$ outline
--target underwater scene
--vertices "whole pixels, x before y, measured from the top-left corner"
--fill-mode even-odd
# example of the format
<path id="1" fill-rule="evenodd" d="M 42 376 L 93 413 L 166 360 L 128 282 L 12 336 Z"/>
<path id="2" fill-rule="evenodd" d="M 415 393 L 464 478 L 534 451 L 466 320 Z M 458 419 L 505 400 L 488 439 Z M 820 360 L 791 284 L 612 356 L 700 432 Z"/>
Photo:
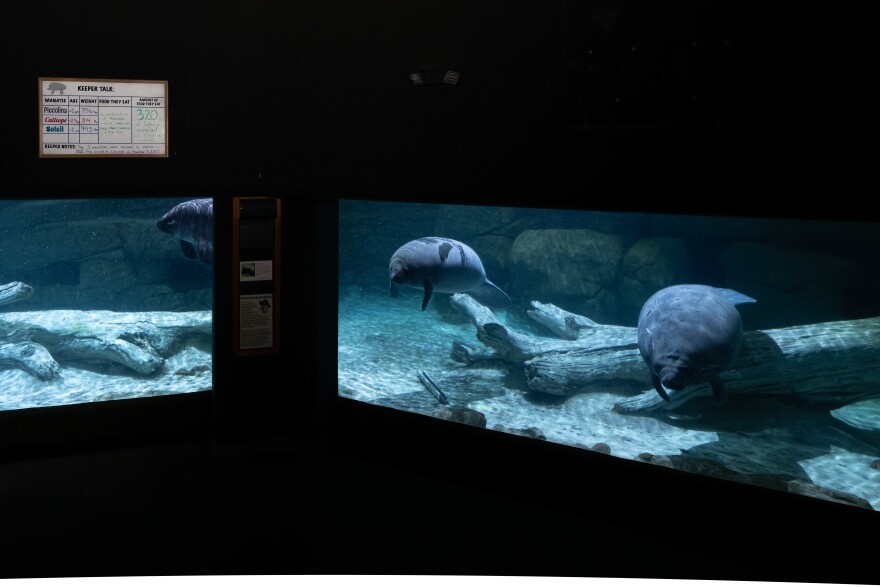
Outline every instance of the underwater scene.
<path id="1" fill-rule="evenodd" d="M 0 200 L 0 411 L 176 394 L 212 389 L 213 299 L 213 200 L 209 198 L 124 198 L 118 199 Z"/>
<path id="2" fill-rule="evenodd" d="M 880 223 L 670 215 L 343 200 L 339 201 L 338 392 L 340 397 L 682 470 L 871 509 L 880 509 L 880 238 Z"/>

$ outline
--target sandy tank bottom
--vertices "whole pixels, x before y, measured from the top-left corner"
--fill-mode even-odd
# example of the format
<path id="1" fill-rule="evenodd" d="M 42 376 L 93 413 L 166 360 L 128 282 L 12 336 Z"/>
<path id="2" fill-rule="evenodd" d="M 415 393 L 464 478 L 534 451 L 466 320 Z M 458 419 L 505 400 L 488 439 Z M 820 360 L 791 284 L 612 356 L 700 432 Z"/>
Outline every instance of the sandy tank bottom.
<path id="1" fill-rule="evenodd" d="M 562 399 L 528 391 L 521 367 L 496 360 L 468 366 L 451 358 L 453 342 L 480 347 L 475 328 L 463 314 L 460 323 L 442 319 L 431 307 L 421 312 L 421 291 L 403 291 L 397 300 L 382 292 L 353 287 L 339 291 L 338 322 L 338 395 L 367 403 L 431 416 L 443 407 L 419 381 L 418 370 L 426 371 L 448 398 L 449 407 L 465 407 L 482 412 L 490 429 L 537 432 L 548 442 L 588 448 L 603 442 L 614 456 L 633 460 L 646 453 L 659 456 L 686 455 L 712 461 L 742 475 L 783 475 L 806 480 L 829 489 L 850 493 L 868 501 L 876 509 L 880 508 L 880 448 L 870 439 L 880 427 L 880 401 L 872 400 L 847 408 L 849 416 L 862 424 L 854 428 L 829 414 L 762 405 L 757 411 L 733 411 L 721 419 L 682 418 L 624 415 L 613 411 L 614 404 L 633 393 L 580 393 Z M 515 329 L 523 327 L 502 311 L 496 315 Z M 430 304 L 449 304 L 448 296 L 435 295 Z M 854 433 L 869 428 L 866 436 Z"/>

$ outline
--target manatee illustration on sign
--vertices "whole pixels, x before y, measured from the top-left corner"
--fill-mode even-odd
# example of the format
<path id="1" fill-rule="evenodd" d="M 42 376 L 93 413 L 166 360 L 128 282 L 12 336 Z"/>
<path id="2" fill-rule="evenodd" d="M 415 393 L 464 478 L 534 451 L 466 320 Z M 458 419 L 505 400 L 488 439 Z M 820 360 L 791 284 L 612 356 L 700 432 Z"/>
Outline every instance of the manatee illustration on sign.
<path id="1" fill-rule="evenodd" d="M 54 96 L 57 90 L 62 96 L 64 93 L 65 88 L 66 90 L 66 85 L 58 82 L 51 82 L 48 86 L 48 88 Z"/>

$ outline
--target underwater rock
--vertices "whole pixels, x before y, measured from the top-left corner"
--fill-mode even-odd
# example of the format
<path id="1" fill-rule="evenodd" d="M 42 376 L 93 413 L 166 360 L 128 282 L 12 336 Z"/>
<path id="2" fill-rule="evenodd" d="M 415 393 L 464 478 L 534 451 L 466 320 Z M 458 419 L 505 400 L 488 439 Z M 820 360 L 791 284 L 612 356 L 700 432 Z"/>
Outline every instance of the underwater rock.
<path id="1" fill-rule="evenodd" d="M 492 429 L 498 431 L 510 434 L 513 434 L 541 440 L 546 440 L 546 436 L 538 429 L 534 427 L 522 428 L 509 428 L 497 423 Z"/>
<path id="2" fill-rule="evenodd" d="M 820 322 L 845 318 L 860 318 L 870 314 L 858 309 L 858 301 L 865 300 L 866 307 L 873 308 L 875 299 L 880 293 L 880 280 L 875 269 L 863 263 L 830 255 L 774 247 L 763 244 L 736 242 L 726 247 L 722 255 L 724 286 L 734 288 L 747 287 L 750 294 L 761 300 L 760 306 L 749 307 L 743 314 L 746 321 L 763 329 L 783 327 L 813 322 Z"/>
<path id="3" fill-rule="evenodd" d="M 449 421 L 485 428 L 487 423 L 486 416 L 480 412 L 471 408 L 461 407 L 455 407 L 451 408 L 442 408 L 434 412 L 432 415 L 437 418 Z"/>
<path id="4" fill-rule="evenodd" d="M 871 503 L 863 498 L 846 492 L 820 486 L 807 482 L 799 480 L 790 480 L 787 486 L 789 492 L 807 496 L 845 504 L 873 510 Z"/>
<path id="5" fill-rule="evenodd" d="M 659 290 L 672 284 L 687 282 L 687 251 L 685 241 L 680 239 L 662 238 L 640 239 L 628 249 L 622 260 L 620 283 L 620 308 L 616 324 L 636 326 L 640 311 L 646 299 Z"/>
<path id="6" fill-rule="evenodd" d="M 669 456 L 663 455 L 656 455 L 649 453 L 641 453 L 636 458 L 636 460 L 670 468 L 675 468 Z"/>
<path id="7" fill-rule="evenodd" d="M 790 474 L 774 472 L 743 472 L 732 469 L 717 461 L 706 458 L 695 457 L 686 453 L 672 455 L 667 458 L 672 468 L 690 473 L 733 481 L 750 485 L 754 485 L 782 491 L 788 491 L 788 484 L 797 479 Z"/>
<path id="8" fill-rule="evenodd" d="M 544 299 L 575 312 L 591 316 L 598 321 L 613 322 L 617 320 L 617 298 L 619 269 L 623 251 L 622 239 L 616 235 L 604 234 L 585 229 L 574 230 L 546 229 L 523 231 L 513 243 L 510 256 L 511 295 L 522 300 Z"/>
<path id="9" fill-rule="evenodd" d="M 94 202 L 84 200 L 85 210 L 91 210 L 92 217 L 74 221 L 65 215 L 65 222 L 44 223 L 46 211 L 42 210 L 43 222 L 34 226 L 16 225 L 5 230 L 3 249 L 0 253 L 0 266 L 15 267 L 15 277 L 33 285 L 40 293 L 24 301 L 26 309 L 68 309 L 119 308 L 121 302 L 129 308 L 145 311 L 150 309 L 139 296 L 140 292 L 132 288 L 136 285 L 173 284 L 176 291 L 184 292 L 190 284 L 202 289 L 211 283 L 211 268 L 187 268 L 187 275 L 179 271 L 185 261 L 176 242 L 157 230 L 154 222 L 121 217 L 111 217 L 102 209 L 100 218 L 94 218 Z M 72 202 L 65 205 L 65 212 L 81 204 Z"/>
<path id="10" fill-rule="evenodd" d="M 601 453 L 606 454 L 611 454 L 611 450 L 609 445 L 605 443 L 595 443 L 590 449 L 590 450 Z"/>
<path id="11" fill-rule="evenodd" d="M 190 368 L 182 368 L 175 371 L 174 374 L 175 376 L 188 377 L 194 376 L 200 373 L 203 373 L 211 371 L 211 367 L 207 365 L 197 365 Z"/>

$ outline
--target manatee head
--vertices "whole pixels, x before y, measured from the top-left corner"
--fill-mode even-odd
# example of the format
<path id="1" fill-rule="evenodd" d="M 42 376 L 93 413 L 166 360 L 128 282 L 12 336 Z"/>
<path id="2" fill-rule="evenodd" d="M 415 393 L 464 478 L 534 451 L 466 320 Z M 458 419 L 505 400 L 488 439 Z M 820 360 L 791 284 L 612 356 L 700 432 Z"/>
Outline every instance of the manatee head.
<path id="1" fill-rule="evenodd" d="M 392 297 L 397 297 L 398 293 L 398 285 L 404 285 L 413 286 L 420 285 L 415 274 L 414 268 L 410 266 L 402 256 L 395 255 L 390 262 L 389 271 L 390 290 Z"/>
<path id="2" fill-rule="evenodd" d="M 174 228 L 176 224 L 176 217 L 170 213 L 166 213 L 157 223 L 157 228 L 162 232 L 170 234 L 174 234 Z"/>
<path id="3" fill-rule="evenodd" d="M 158 229 L 165 233 L 171 234 L 181 239 L 194 243 L 201 239 L 205 239 L 213 245 L 213 201 L 209 198 L 204 198 L 183 202 L 176 205 L 164 214 L 156 223 Z"/>
<path id="4" fill-rule="evenodd" d="M 401 284 L 401 285 L 410 283 L 412 279 L 412 273 L 408 265 L 399 257 L 395 256 L 391 261 L 389 268 L 389 279 L 392 284 Z"/>

